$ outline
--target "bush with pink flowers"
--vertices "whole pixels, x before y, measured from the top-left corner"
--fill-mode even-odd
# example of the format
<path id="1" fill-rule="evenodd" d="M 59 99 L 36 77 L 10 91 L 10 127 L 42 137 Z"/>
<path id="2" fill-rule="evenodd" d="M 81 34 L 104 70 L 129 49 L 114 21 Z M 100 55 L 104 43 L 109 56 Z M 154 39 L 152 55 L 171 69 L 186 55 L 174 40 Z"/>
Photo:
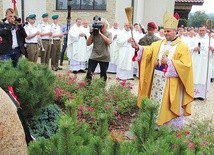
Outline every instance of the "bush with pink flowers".
<path id="1" fill-rule="evenodd" d="M 67 100 L 71 100 L 71 102 L 75 102 L 79 119 L 79 120 L 83 120 L 89 122 L 97 122 L 98 115 L 105 113 L 107 116 L 108 120 L 116 119 L 120 119 L 122 114 L 129 112 L 132 109 L 136 107 L 136 96 L 131 93 L 132 85 L 130 82 L 123 81 L 119 81 L 115 84 L 113 84 L 108 87 L 104 86 L 106 85 L 102 79 L 96 78 L 93 79 L 90 85 L 83 80 L 78 79 L 76 75 L 70 77 L 68 73 L 65 75 L 58 75 L 58 78 L 56 82 L 54 91 L 55 93 L 55 99 L 56 103 L 60 105 L 61 107 L 65 104 Z M 112 79 L 107 79 L 110 80 Z"/>

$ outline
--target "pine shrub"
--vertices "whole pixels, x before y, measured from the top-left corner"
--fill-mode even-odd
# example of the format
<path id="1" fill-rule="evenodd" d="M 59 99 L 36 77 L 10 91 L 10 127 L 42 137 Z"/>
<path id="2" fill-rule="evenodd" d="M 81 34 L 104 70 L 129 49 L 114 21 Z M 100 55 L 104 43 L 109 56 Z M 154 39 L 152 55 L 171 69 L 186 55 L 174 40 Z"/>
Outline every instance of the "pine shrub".
<path id="1" fill-rule="evenodd" d="M 58 128 L 58 123 L 60 115 L 62 115 L 62 110 L 55 104 L 51 104 L 46 107 L 41 109 L 41 110 L 40 114 L 33 117 L 29 122 L 29 127 L 32 135 L 37 139 L 42 137 L 46 138 L 50 138 L 50 136 L 51 136 L 57 132 Z"/>
<path id="2" fill-rule="evenodd" d="M 18 97 L 18 99 L 21 104 L 25 118 L 30 118 L 38 113 L 41 108 L 46 106 L 54 101 L 54 91 L 53 93 L 54 84 L 56 76 L 48 67 L 43 65 L 31 63 L 26 59 L 20 59 L 19 63 L 18 68 L 13 68 L 10 61 L 5 61 L 0 63 L 0 72 L 1 76 L 0 85 L 6 92 L 7 90 L 7 86 L 10 85 L 13 87 L 15 92 Z"/>

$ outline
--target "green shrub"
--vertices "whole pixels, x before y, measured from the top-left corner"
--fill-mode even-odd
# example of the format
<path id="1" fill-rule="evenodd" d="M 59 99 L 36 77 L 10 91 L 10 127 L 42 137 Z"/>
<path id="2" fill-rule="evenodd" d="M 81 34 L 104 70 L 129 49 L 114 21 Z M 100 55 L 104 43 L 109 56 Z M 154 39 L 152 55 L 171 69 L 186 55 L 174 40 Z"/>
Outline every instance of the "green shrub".
<path id="1" fill-rule="evenodd" d="M 1 75 L 0 86 L 6 91 L 8 85 L 11 85 L 14 89 L 15 92 L 18 97 L 18 99 L 21 104 L 25 118 L 29 118 L 37 114 L 41 108 L 46 106 L 54 101 L 54 95 L 53 91 L 55 79 L 56 75 L 46 66 L 29 62 L 27 59 L 20 59 L 18 67 L 14 69 L 9 61 L 5 61 L 1 63 L 0 64 L 0 73 Z"/>
<path id="2" fill-rule="evenodd" d="M 134 135 L 134 140 L 124 141 L 124 135 L 121 133 L 116 131 L 112 131 L 111 134 L 107 131 L 107 116 L 104 114 L 97 116 L 98 124 L 92 128 L 85 122 L 77 122 L 76 117 L 63 116 L 60 121 L 60 126 L 57 134 L 46 140 L 43 139 L 30 143 L 29 150 L 30 155 L 38 154 L 53 155 L 51 154 L 76 155 L 80 155 L 84 154 L 91 155 L 122 155 L 126 154 L 133 155 L 149 155 L 153 154 L 158 155 L 191 155 L 204 154 L 209 155 L 213 154 L 213 126 L 209 123 L 194 123 L 186 129 L 180 130 L 175 130 L 165 126 L 160 127 L 158 131 L 156 129 L 156 120 L 158 112 L 158 104 L 148 99 L 144 99 L 140 111 L 139 117 L 132 124 L 132 131 Z"/>
<path id="3" fill-rule="evenodd" d="M 18 85 L 18 81 L 22 76 L 22 75 L 16 67 L 15 69 L 12 65 L 12 61 L 8 60 L 9 61 L 0 61 L 0 72 L 1 78 L 0 83 L 0 87 L 6 91 L 8 86 L 10 85 L 16 87 Z"/>
<path id="4" fill-rule="evenodd" d="M 59 117 L 62 113 L 62 110 L 55 104 L 50 104 L 52 105 L 48 105 L 46 108 L 42 108 L 40 114 L 32 118 L 29 122 L 29 126 L 31 134 L 36 138 L 42 137 L 47 138 L 48 138 L 57 132 L 58 128 L 58 125 Z"/>

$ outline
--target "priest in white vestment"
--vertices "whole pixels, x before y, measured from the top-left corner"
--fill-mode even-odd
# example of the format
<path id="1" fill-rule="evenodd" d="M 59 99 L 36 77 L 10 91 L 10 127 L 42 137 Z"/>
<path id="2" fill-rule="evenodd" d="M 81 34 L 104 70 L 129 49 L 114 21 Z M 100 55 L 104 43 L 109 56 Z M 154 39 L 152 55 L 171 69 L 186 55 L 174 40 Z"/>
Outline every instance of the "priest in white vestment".
<path id="1" fill-rule="evenodd" d="M 110 61 L 109 66 L 107 72 L 114 73 L 116 73 L 117 69 L 117 65 L 116 65 L 118 60 L 118 56 L 117 45 L 116 41 L 119 34 L 122 33 L 122 32 L 119 27 L 119 24 L 116 20 L 113 24 L 112 28 L 108 30 L 108 31 L 112 33 L 112 44 L 110 44 Z"/>
<path id="2" fill-rule="evenodd" d="M 133 79 L 133 64 L 132 57 L 134 56 L 134 52 L 135 52 L 134 48 L 132 48 L 131 43 L 131 34 L 130 25 L 127 23 L 125 23 L 124 28 L 122 31 L 122 32 L 118 37 L 117 41 L 118 51 L 118 60 L 117 69 L 116 78 L 120 79 L 121 80 L 126 80 Z"/>
<path id="3" fill-rule="evenodd" d="M 195 39 L 195 43 L 192 54 L 193 68 L 194 89 L 194 98 L 203 99 L 207 98 L 208 92 L 209 92 L 210 78 L 212 65 L 213 64 L 209 63 L 209 69 L 207 69 L 208 63 L 208 54 L 210 54 L 211 56 L 213 49 L 213 41 L 211 40 L 210 48 L 209 45 L 209 37 L 206 32 L 206 28 L 205 26 L 201 26 L 200 28 L 199 26 L 199 32 Z M 211 61 L 211 57 L 209 57 L 210 59 Z"/>
<path id="4" fill-rule="evenodd" d="M 80 71 L 84 72 L 85 67 L 86 69 L 87 53 L 87 47 L 86 42 L 87 38 L 86 33 L 87 35 L 87 29 L 85 29 L 82 25 L 82 19 L 77 17 L 76 22 L 70 29 L 68 35 L 68 43 L 67 41 L 68 48 L 67 55 L 69 59 L 70 63 L 69 70 L 74 71 L 72 72 L 76 74 L 79 70 Z"/>

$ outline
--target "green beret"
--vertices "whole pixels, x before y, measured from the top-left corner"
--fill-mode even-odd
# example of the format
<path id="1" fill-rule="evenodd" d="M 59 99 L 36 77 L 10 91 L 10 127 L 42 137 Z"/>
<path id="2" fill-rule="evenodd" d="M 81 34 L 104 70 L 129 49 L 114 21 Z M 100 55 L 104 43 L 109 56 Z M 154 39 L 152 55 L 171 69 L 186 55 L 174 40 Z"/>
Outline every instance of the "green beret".
<path id="1" fill-rule="evenodd" d="M 35 14 L 31 14 L 27 17 L 30 19 L 32 19 L 36 18 L 36 15 Z"/>
<path id="2" fill-rule="evenodd" d="M 44 13 L 42 16 L 42 18 L 47 17 L 48 17 L 48 13 Z"/>
<path id="3" fill-rule="evenodd" d="M 60 16 L 58 15 L 53 15 L 52 18 L 53 20 L 58 18 Z"/>

